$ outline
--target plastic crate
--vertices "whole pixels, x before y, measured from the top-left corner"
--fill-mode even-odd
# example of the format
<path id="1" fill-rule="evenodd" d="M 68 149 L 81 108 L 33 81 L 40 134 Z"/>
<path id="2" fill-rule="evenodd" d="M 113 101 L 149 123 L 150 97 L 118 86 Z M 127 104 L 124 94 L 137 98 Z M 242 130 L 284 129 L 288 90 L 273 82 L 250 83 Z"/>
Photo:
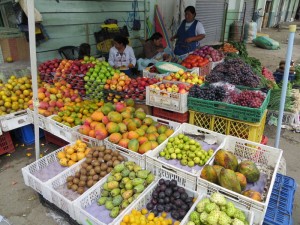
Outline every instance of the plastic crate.
<path id="1" fill-rule="evenodd" d="M 217 65 L 224 62 L 224 59 L 221 60 L 216 62 L 210 62 L 210 71 L 214 69 Z"/>
<path id="2" fill-rule="evenodd" d="M 263 136 L 261 142 L 261 144 L 266 145 L 268 144 L 268 137 L 264 135 Z"/>
<path id="3" fill-rule="evenodd" d="M 188 188 L 192 190 L 196 190 L 197 183 L 197 179 L 200 175 L 201 167 L 197 170 L 188 171 L 177 167 L 173 165 L 166 162 L 159 158 L 159 153 L 167 146 L 167 141 L 165 141 L 155 149 L 146 153 L 146 168 L 154 173 L 158 177 L 164 176 L 168 178 L 174 178 L 175 177 L 178 182 L 183 186 Z M 183 123 L 178 130 L 177 130 L 170 136 L 173 137 L 183 133 L 187 133 L 197 135 L 206 134 L 210 134 L 216 137 L 217 143 L 216 149 L 221 148 L 226 137 L 225 135 L 219 134 L 212 131 L 208 130 L 192 125 L 185 123 Z"/>
<path id="4" fill-rule="evenodd" d="M 168 110 L 163 109 L 155 107 L 153 107 L 152 114 L 153 112 L 153 116 L 154 116 L 165 119 L 173 121 L 180 123 L 187 123 L 189 119 L 189 112 L 183 113 L 179 113 Z"/>
<path id="5" fill-rule="evenodd" d="M 217 132 L 222 134 L 235 136 L 247 140 L 257 142 L 261 142 L 262 138 L 264 132 L 267 112 L 266 111 L 264 115 L 259 123 L 250 123 L 242 121 L 235 120 L 223 117 L 192 111 L 190 109 L 190 116 L 189 123 L 207 129 Z"/>
<path id="6" fill-rule="evenodd" d="M 152 199 L 152 194 L 154 190 L 157 186 L 158 184 L 158 180 L 154 182 L 153 182 L 147 191 L 145 191 L 141 194 L 137 200 L 128 207 L 126 208 L 126 212 L 123 213 L 123 215 L 129 214 L 133 209 L 139 210 L 139 211 L 146 207 L 147 203 Z M 203 193 L 198 193 L 193 190 L 187 189 L 189 188 L 184 187 L 184 188 L 189 197 L 193 197 L 198 203 L 200 198 L 203 198 Z M 185 217 L 182 219 L 181 224 L 186 224 L 186 223 L 191 212 L 194 211 L 195 205 L 196 207 L 195 202 L 193 205 L 187 213 Z M 119 220 L 115 222 L 115 224 L 119 224 L 122 222 L 123 218 L 120 218 Z M 178 186 L 182 187 L 184 186 L 179 185 Z"/>
<path id="7" fill-rule="evenodd" d="M 50 127 L 46 117 L 42 115 L 38 114 L 38 123 L 40 128 L 47 131 L 50 131 Z M 32 110 L 28 109 L 27 108 L 28 118 L 28 122 L 30 123 L 34 123 L 34 112 Z"/>
<path id="8" fill-rule="evenodd" d="M 107 176 L 106 176 L 96 184 L 93 186 L 81 196 L 77 199 L 74 202 L 74 206 L 76 217 L 77 222 L 83 225 L 113 225 L 117 224 L 116 221 L 120 220 L 124 216 L 127 211 L 128 208 L 137 201 L 137 199 L 135 200 L 123 211 L 110 223 L 109 224 L 102 222 L 97 218 L 90 214 L 85 210 L 87 208 L 93 204 L 101 197 L 101 193 L 103 189 L 103 185 L 106 181 L 107 180 Z M 153 181 L 142 193 L 142 194 L 147 192 L 153 185 Z M 102 216 L 108 216 L 110 215 L 106 214 Z"/>
<path id="9" fill-rule="evenodd" d="M 169 73 L 160 74 L 157 72 L 158 73 L 152 72 L 150 72 L 149 69 L 143 69 L 142 73 L 143 75 L 143 77 L 151 78 L 155 78 L 159 79 L 164 77 L 165 76 L 169 75 Z M 150 67 L 148 68 L 154 67 L 154 65 Z"/>
<path id="10" fill-rule="evenodd" d="M 199 177 L 197 184 L 197 191 L 206 190 L 213 188 L 224 194 L 229 197 L 237 200 L 244 205 L 246 205 L 248 209 L 254 213 L 254 224 L 262 224 L 265 216 L 270 199 L 272 191 L 276 178 L 277 173 L 282 155 L 282 150 L 241 139 L 232 136 L 228 136 L 225 140 L 224 144 L 222 148 L 233 153 L 240 161 L 245 160 L 250 160 L 254 162 L 257 166 L 261 173 L 265 174 L 266 178 L 266 184 L 262 192 L 262 203 L 232 191 L 205 180 Z M 214 157 L 210 160 L 209 164 L 213 164 Z"/>
<path id="11" fill-rule="evenodd" d="M 56 121 L 51 118 L 57 115 L 53 115 L 48 117 L 47 116 L 47 120 L 49 124 L 49 131 L 56 136 L 66 141 L 70 142 L 75 141 L 75 138 L 73 134 L 73 128 L 65 125 Z"/>
<path id="12" fill-rule="evenodd" d="M 13 130 L 26 125 L 30 124 L 29 120 L 28 119 L 28 114 L 26 110 L 24 110 L 17 112 L 13 113 L 3 116 L 0 117 L 0 124 L 2 131 L 8 131 Z"/>
<path id="13" fill-rule="evenodd" d="M 0 134 L 0 155 L 1 155 L 14 152 L 15 150 L 15 148 L 9 132 L 3 132 L 1 136 Z"/>
<path id="14" fill-rule="evenodd" d="M 89 137 L 91 136 L 84 135 L 80 133 L 79 132 L 80 125 L 78 126 L 73 127 L 72 133 L 75 140 L 83 140 L 85 142 L 89 143 L 93 145 L 102 145 L 104 144 L 104 140 L 99 140 L 95 138 Z"/>
<path id="15" fill-rule="evenodd" d="M 125 155 L 128 159 L 135 162 L 142 167 L 145 167 L 145 164 L 146 154 L 141 154 L 137 152 L 135 152 L 108 141 L 108 139 L 107 137 L 104 141 L 105 145 L 106 145 L 113 150 L 116 150 L 120 152 Z M 173 129 L 174 131 L 175 132 L 178 128 L 179 130 L 180 125 L 179 123 L 167 120 L 152 116 L 147 115 L 147 117 L 149 117 L 153 119 L 155 121 L 162 124 L 167 126 Z"/>
<path id="16" fill-rule="evenodd" d="M 293 225 L 293 219 L 291 214 L 288 214 L 279 210 L 276 210 L 268 209 L 266 213 L 266 216 L 263 222 L 263 225 Z"/>
<path id="17" fill-rule="evenodd" d="M 211 70 L 211 68 L 210 70 L 211 66 L 210 63 L 206 64 L 205 66 L 201 67 L 199 67 L 199 75 L 201 76 L 205 76 L 209 74 Z"/>
<path id="18" fill-rule="evenodd" d="M 284 112 L 283 114 L 282 125 L 293 126 L 291 127 L 296 127 L 300 125 L 299 114 L 299 113 Z M 278 111 L 270 110 L 268 110 L 267 118 L 269 126 L 270 125 L 276 125 L 277 127 L 279 113 Z"/>
<path id="19" fill-rule="evenodd" d="M 173 111 L 173 112 L 184 113 L 188 111 L 187 102 L 188 92 L 183 94 L 177 93 L 173 93 L 165 91 L 153 89 L 148 86 L 146 88 L 146 104 L 148 105 Z M 168 81 L 163 81 L 160 83 L 165 83 Z M 181 82 L 176 82 L 172 81 L 172 83 L 179 83 Z"/>
<path id="20" fill-rule="evenodd" d="M 56 156 L 57 153 L 63 151 L 65 147 L 62 147 L 51 153 L 43 157 L 23 168 L 22 169 L 22 173 L 25 185 L 29 186 L 30 187 L 42 195 L 45 199 L 49 200 L 49 198 L 50 198 L 48 189 L 46 187 L 45 183 L 49 180 L 55 177 L 60 173 L 65 170 L 69 168 L 70 167 L 64 167 L 60 166 L 59 161 L 59 160 Z M 41 173 L 43 173 L 44 177 L 42 177 Z"/>
<path id="21" fill-rule="evenodd" d="M 66 145 L 70 143 L 66 141 L 46 131 L 44 131 L 46 143 L 52 143 L 56 145 L 61 147 Z"/>
<path id="22" fill-rule="evenodd" d="M 18 141 L 23 143 L 26 145 L 30 145 L 34 143 L 35 141 L 34 125 L 30 124 L 23 127 L 21 127 L 12 131 L 13 135 Z M 40 138 L 44 137 L 44 133 L 42 129 L 39 129 L 39 138 Z"/>
<path id="23" fill-rule="evenodd" d="M 233 104 L 230 104 L 222 102 L 207 100 L 202 99 L 198 98 L 188 97 L 187 101 L 188 107 L 191 111 L 192 110 L 199 112 L 206 113 L 219 116 L 223 116 L 227 118 L 231 118 L 237 120 L 249 122 L 253 123 L 260 122 L 266 111 L 270 98 L 270 91 L 268 91 L 268 92 L 265 99 L 260 108 L 254 108 L 241 106 Z"/>
<path id="24" fill-rule="evenodd" d="M 181 222 L 180 224 L 185 225 L 188 223 L 190 214 L 194 211 L 197 205 L 203 198 L 207 198 L 211 196 L 212 193 L 217 192 L 217 190 L 210 189 L 207 193 L 200 192 L 200 195 L 193 205 L 188 213 Z M 254 217 L 253 212 L 250 211 L 246 209 L 246 207 L 237 201 L 235 200 L 229 199 L 229 198 L 225 196 L 226 200 L 232 202 L 235 206 L 237 208 L 241 210 L 245 213 L 247 220 L 249 223 L 249 225 L 252 225 L 253 223 L 253 219 Z"/>

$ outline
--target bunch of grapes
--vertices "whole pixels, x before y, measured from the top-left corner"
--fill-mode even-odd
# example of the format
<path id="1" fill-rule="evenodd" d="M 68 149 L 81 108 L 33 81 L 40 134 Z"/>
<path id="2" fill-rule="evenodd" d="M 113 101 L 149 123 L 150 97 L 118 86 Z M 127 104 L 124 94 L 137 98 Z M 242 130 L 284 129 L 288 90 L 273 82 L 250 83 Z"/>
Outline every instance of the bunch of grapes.
<path id="1" fill-rule="evenodd" d="M 200 98 L 206 100 L 218 101 L 222 101 L 225 99 L 226 95 L 226 90 L 222 87 L 216 87 L 211 85 L 203 87 L 197 86 L 199 85 L 194 85 L 189 91 L 189 97 Z"/>
<path id="2" fill-rule="evenodd" d="M 234 59 L 229 59 L 227 60 L 223 63 L 219 64 L 214 68 L 210 74 L 206 76 L 206 81 L 210 82 L 211 83 L 222 81 L 228 82 L 232 84 L 238 85 L 242 85 L 252 87 L 257 87 L 260 83 L 260 78 L 252 71 L 251 66 L 248 65 L 244 63 L 241 59 L 237 58 L 232 58 Z"/>
<path id="3" fill-rule="evenodd" d="M 253 91 L 247 90 L 240 93 L 232 92 L 230 94 L 230 98 L 232 102 L 233 103 L 237 105 L 246 106 L 244 107 L 258 108 L 261 106 L 265 98 L 265 95 L 260 91 Z"/>

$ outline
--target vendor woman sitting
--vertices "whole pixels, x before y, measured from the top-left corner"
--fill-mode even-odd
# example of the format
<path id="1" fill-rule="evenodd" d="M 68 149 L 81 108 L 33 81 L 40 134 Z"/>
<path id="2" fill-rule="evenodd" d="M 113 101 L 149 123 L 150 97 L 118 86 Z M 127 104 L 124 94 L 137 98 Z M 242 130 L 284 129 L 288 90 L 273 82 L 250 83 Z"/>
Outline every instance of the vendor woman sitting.
<path id="1" fill-rule="evenodd" d="M 122 70 L 129 70 L 125 73 L 130 74 L 130 69 L 134 67 L 136 64 L 136 60 L 134 52 L 132 47 L 128 45 L 129 42 L 127 38 L 122 36 L 116 36 L 114 39 L 114 46 L 110 49 L 109 53 L 109 57 L 108 61 L 111 66 Z"/>

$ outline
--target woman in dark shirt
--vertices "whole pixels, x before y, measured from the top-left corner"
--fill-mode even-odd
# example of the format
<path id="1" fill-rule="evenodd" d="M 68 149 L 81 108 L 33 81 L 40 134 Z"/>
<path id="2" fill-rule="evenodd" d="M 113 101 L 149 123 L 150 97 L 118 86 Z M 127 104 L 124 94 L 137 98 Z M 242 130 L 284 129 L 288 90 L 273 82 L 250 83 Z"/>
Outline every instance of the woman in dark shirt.
<path id="1" fill-rule="evenodd" d="M 150 59 L 154 57 L 159 53 L 163 52 L 164 50 L 162 43 L 163 36 L 158 32 L 155 32 L 150 38 L 146 40 L 144 47 L 144 52 L 145 58 L 146 58 Z"/>

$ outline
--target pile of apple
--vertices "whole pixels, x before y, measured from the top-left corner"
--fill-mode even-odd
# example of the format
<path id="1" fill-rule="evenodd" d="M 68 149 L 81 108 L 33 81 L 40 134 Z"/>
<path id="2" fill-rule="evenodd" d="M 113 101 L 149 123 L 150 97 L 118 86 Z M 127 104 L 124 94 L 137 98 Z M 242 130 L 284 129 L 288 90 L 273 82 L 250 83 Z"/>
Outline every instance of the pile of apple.
<path id="1" fill-rule="evenodd" d="M 161 82 L 159 83 L 153 84 L 148 87 L 151 89 L 153 89 L 167 92 L 172 93 L 177 93 L 184 94 L 188 92 L 193 85 L 194 84 L 180 83 L 165 82 Z"/>
<path id="2" fill-rule="evenodd" d="M 67 82 L 72 85 L 72 88 L 77 89 L 84 89 L 84 83 L 85 85 L 84 78 L 85 74 L 89 71 L 89 69 L 94 67 L 95 65 L 91 63 L 83 63 L 83 61 L 81 60 L 74 60 L 70 68 L 67 72 L 69 72 L 66 79 Z"/>
<path id="3" fill-rule="evenodd" d="M 59 66 L 61 61 L 61 59 L 54 59 L 46 61 L 38 66 L 38 71 L 40 75 L 42 81 L 53 84 L 53 80 L 56 70 Z"/>
<path id="4" fill-rule="evenodd" d="M 171 73 L 168 75 L 163 77 L 163 80 L 172 81 L 178 81 L 186 83 L 194 84 L 198 84 L 201 85 L 204 81 L 204 76 L 199 76 L 197 73 L 185 72 L 183 70 L 179 70 L 179 71 L 175 73 Z"/>

